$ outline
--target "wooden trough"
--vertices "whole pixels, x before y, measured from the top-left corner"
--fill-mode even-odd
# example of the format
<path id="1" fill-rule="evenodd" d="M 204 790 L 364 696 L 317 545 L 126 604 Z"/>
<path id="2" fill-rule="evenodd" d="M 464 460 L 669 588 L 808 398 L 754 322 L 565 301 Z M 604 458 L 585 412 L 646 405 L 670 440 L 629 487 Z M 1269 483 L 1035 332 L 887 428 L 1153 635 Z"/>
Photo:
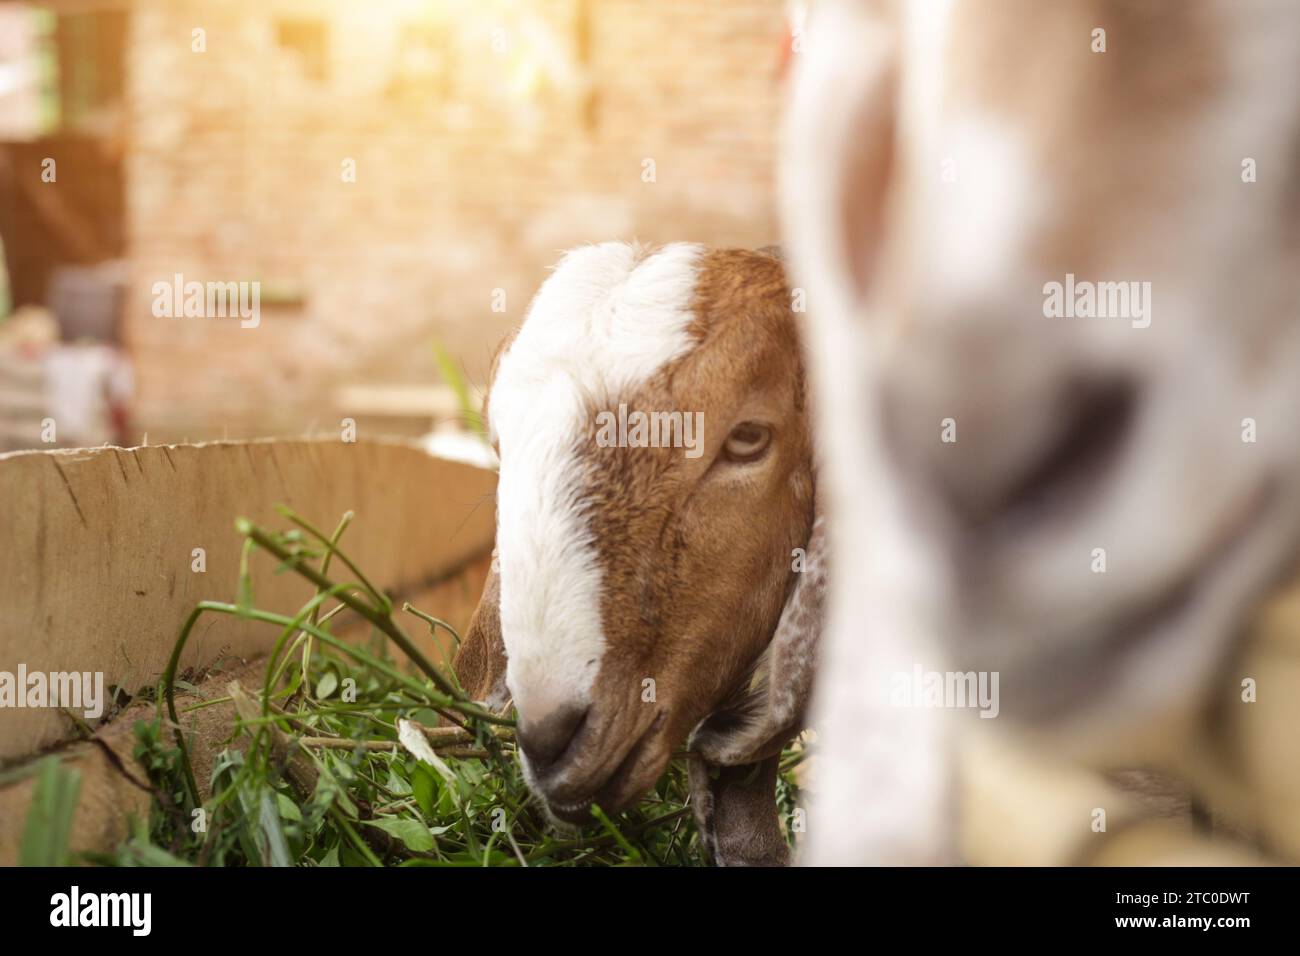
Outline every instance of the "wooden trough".
<path id="1" fill-rule="evenodd" d="M 275 507 L 283 504 L 329 531 L 347 510 L 356 513 L 344 545 L 369 578 L 399 605 L 406 600 L 464 629 L 486 578 L 494 536 L 493 473 L 431 456 L 416 445 L 329 440 L 269 441 L 18 453 L 0 456 L 0 674 L 79 672 L 102 673 L 106 696 L 115 686 L 130 694 L 157 684 L 185 618 L 200 600 L 232 601 L 236 591 L 242 539 L 234 528 L 239 516 L 270 527 L 288 526 Z M 62 708 L 0 705 L 0 866 L 15 863 L 34 784 L 31 770 L 40 756 L 54 750 L 83 776 L 71 850 L 108 850 L 126 836 L 129 815 L 144 815 L 150 795 L 131 765 L 134 722 L 153 717 L 153 704 L 139 703 L 88 722 Z M 212 680 L 196 687 L 198 697 L 215 696 L 273 644 L 279 629 L 225 615 L 205 616 L 188 644 L 180 666 L 191 673 L 215 672 Z M 274 562 L 262 556 L 250 566 L 257 606 L 293 613 L 311 596 L 311 586 L 294 574 L 275 574 Z M 202 780 L 215 747 L 230 734 L 232 712 L 228 704 L 194 712 L 195 766 Z M 443 653 L 422 625 L 407 630 L 436 661 Z M 335 631 L 349 634 L 343 618 Z M 352 626 L 364 638 L 364 621 Z"/>

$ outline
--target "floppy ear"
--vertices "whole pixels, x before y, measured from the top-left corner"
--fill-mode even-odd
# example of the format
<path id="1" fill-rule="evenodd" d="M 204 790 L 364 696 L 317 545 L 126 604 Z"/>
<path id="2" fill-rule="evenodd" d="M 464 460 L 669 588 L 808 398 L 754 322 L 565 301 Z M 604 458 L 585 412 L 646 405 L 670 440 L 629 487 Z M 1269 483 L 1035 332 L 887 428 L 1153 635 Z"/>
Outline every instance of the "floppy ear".
<path id="1" fill-rule="evenodd" d="M 782 832 L 774 798 L 781 751 L 803 728 L 823 625 L 827 571 L 825 520 L 819 512 L 814 519 L 802 569 L 793 572 L 795 579 L 771 641 L 757 663 L 748 686 L 738 703 L 707 718 L 691 736 L 689 776 L 693 809 L 702 840 L 713 862 L 720 866 L 784 865 L 789 860 L 789 849 Z"/>
<path id="2" fill-rule="evenodd" d="M 818 647 L 824 623 L 827 574 L 825 520 L 819 510 L 814 519 L 801 570 L 792 571 L 794 581 L 771 641 L 757 662 L 748 687 L 739 703 L 707 718 L 691 737 L 690 748 L 711 763 L 727 767 L 750 764 L 780 753 L 785 744 L 802 730 L 815 672 Z"/>
<path id="3" fill-rule="evenodd" d="M 482 702 L 493 711 L 502 712 L 508 708 L 511 698 L 505 680 L 507 663 L 500 625 L 500 583 L 497 554 L 494 548 L 489 572 L 480 601 L 471 619 L 468 631 L 453 659 L 453 669 L 463 689 L 475 700 Z M 487 393 L 482 410 L 483 424 L 487 426 L 490 409 L 490 392 L 500 361 L 518 335 L 520 327 L 516 326 L 506 334 L 496 348 L 490 362 Z"/>
<path id="4" fill-rule="evenodd" d="M 698 756 L 691 757 L 688 767 L 692 805 L 702 842 L 711 860 L 718 866 L 783 866 L 789 862 L 790 850 L 781 831 L 774 795 L 780 760 L 779 754 L 758 763 L 739 767 L 718 767 L 710 765 Z"/>
<path id="5" fill-rule="evenodd" d="M 453 669 L 461 685 L 472 699 L 483 702 L 493 712 L 502 712 L 509 707 L 511 697 L 506 684 L 506 655 L 501 636 L 499 608 L 500 602 L 500 583 L 494 551 L 492 563 L 479 604 L 472 617 L 468 630 L 453 659 Z"/>

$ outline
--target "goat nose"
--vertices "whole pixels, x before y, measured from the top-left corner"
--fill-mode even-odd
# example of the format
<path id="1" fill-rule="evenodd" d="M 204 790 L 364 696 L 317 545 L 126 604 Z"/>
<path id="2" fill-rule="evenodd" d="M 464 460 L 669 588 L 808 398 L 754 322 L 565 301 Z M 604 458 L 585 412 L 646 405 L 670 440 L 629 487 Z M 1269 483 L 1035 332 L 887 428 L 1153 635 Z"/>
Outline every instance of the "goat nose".
<path id="1" fill-rule="evenodd" d="M 521 714 L 516 733 L 518 743 L 535 769 L 541 771 L 558 762 L 583 726 L 589 709 L 585 706 L 566 704 L 553 709 L 538 718 L 526 718 Z"/>
<path id="2" fill-rule="evenodd" d="M 894 382 L 882 398 L 883 433 L 895 464 L 906 479 L 913 479 L 954 519 L 969 530 L 982 530 L 995 523 L 1033 519 L 1076 504 L 1114 468 L 1136 416 L 1138 389 L 1131 380 L 1117 376 L 1069 377 L 1016 394 L 986 382 L 984 394 L 944 395 L 942 401 L 911 395 Z M 948 412 L 935 418 L 941 406 Z"/>

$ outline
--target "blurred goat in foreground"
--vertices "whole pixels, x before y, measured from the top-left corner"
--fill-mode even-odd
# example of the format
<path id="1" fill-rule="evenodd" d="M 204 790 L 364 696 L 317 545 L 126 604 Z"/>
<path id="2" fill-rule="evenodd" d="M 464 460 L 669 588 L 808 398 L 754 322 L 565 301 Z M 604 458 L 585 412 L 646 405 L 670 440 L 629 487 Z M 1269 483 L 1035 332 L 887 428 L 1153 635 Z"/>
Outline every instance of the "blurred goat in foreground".
<path id="1" fill-rule="evenodd" d="M 1263 849 L 1275 859 L 1300 861 L 1300 604 L 1288 591 L 1300 551 L 1300 4 L 1284 2 L 1126 2 L 1099 0 L 901 3 L 840 1 L 816 5 L 798 64 L 785 136 L 783 216 L 795 282 L 809 294 L 811 368 L 831 521 L 831 617 L 812 723 L 822 731 L 817 800 L 808 813 L 811 863 L 1228 861 Z M 1102 772 L 1149 765 L 1177 775 L 1245 840 L 1237 845 L 1143 819 Z M 998 674 L 1001 700 L 998 720 L 898 700 L 898 674 Z"/>

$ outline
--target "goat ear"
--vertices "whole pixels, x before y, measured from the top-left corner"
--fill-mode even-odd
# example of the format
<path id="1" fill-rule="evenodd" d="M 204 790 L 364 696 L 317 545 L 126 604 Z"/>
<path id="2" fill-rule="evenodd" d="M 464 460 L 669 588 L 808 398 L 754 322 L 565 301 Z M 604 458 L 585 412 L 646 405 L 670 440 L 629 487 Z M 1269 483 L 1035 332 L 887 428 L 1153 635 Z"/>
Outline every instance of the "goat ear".
<path id="1" fill-rule="evenodd" d="M 789 862 L 790 851 L 783 835 L 774 798 L 780 759 L 779 754 L 757 763 L 736 767 L 712 767 L 696 755 L 691 757 L 688 766 L 693 811 L 701 838 L 712 862 L 718 866 L 783 866 Z"/>
<path id="2" fill-rule="evenodd" d="M 506 685 L 506 656 L 500 628 L 500 583 L 497 554 L 494 549 L 490 568 L 479 603 L 471 619 L 468 631 L 453 659 L 453 669 L 463 689 L 475 700 L 482 702 L 493 711 L 502 712 L 508 708 L 511 696 Z M 491 358 L 486 392 L 481 413 L 485 428 L 489 419 L 491 386 L 495 379 L 501 360 L 519 333 L 520 327 L 516 326 L 507 333 L 497 346 Z"/>
<path id="3" fill-rule="evenodd" d="M 482 423 L 486 429 L 489 421 L 491 388 L 496 379 L 497 373 L 502 359 L 519 334 L 522 326 L 514 326 L 502 339 L 496 347 L 490 359 L 488 377 L 481 412 Z"/>
<path id="4" fill-rule="evenodd" d="M 690 747 L 711 763 L 723 766 L 746 765 L 780 753 L 785 744 L 802 730 L 815 672 L 817 653 L 825 617 L 825 596 L 827 579 L 826 530 L 824 517 L 817 513 L 802 560 L 793 571 L 795 579 L 772 638 L 755 667 L 749 688 L 738 706 L 708 718 L 693 735 Z"/>
<path id="5" fill-rule="evenodd" d="M 453 669 L 462 687 L 471 698 L 482 702 L 494 712 L 503 712 L 510 705 L 510 695 L 506 683 L 506 656 L 500 628 L 500 582 L 495 551 L 490 569 L 479 604 L 472 617 L 468 630 L 453 659 Z"/>
<path id="6" fill-rule="evenodd" d="M 806 58 L 795 72 L 791 101 L 788 105 L 781 171 L 784 233 L 794 249 L 796 272 L 808 274 L 833 274 L 849 281 L 844 291 L 854 298 L 860 298 L 873 276 L 887 209 L 887 196 L 894 163 L 898 79 L 896 33 L 869 5 L 833 4 L 812 19 L 810 42 L 827 46 L 831 55 Z"/>

